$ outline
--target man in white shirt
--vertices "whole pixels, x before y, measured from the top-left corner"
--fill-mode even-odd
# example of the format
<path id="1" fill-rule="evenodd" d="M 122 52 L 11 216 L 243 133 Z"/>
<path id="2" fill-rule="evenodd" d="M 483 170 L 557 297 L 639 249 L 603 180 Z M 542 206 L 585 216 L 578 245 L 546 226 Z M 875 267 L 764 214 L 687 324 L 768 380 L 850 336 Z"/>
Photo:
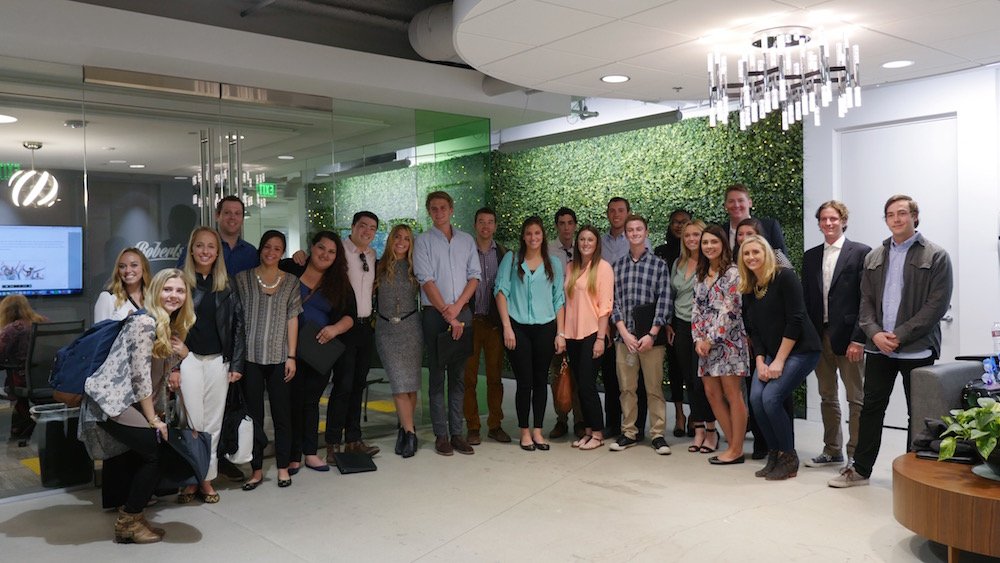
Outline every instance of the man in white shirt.
<path id="1" fill-rule="evenodd" d="M 848 426 L 849 430 L 846 452 L 848 458 L 852 457 L 857 444 L 861 410 L 864 396 L 861 363 L 866 338 L 858 323 L 861 294 L 861 281 L 865 258 L 871 250 L 869 246 L 849 240 L 845 236 L 849 213 L 843 202 L 832 200 L 821 204 L 816 213 L 819 228 L 824 237 L 824 243 L 810 249 L 804 254 L 802 272 L 803 293 L 807 312 L 822 340 L 822 349 L 819 363 L 815 369 L 821 400 L 821 411 L 824 429 L 824 448 L 821 454 L 805 462 L 806 467 L 845 466 L 841 411 L 838 384 L 838 374 L 844 385 L 849 408 Z"/>

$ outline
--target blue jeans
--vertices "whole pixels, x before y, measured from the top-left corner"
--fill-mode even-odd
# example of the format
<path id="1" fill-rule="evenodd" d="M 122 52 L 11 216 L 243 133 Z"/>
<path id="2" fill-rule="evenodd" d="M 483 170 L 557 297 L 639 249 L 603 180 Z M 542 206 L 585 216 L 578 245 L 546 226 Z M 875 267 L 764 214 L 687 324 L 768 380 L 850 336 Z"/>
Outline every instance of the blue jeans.
<path id="1" fill-rule="evenodd" d="M 784 408 L 783 403 L 806 378 L 813 371 L 819 360 L 820 352 L 791 353 L 787 359 L 781 377 L 764 382 L 754 375 L 751 386 L 750 403 L 760 428 L 771 449 L 788 452 L 794 451 L 794 434 L 793 425 Z M 768 355 L 764 361 L 769 364 L 774 360 Z"/>

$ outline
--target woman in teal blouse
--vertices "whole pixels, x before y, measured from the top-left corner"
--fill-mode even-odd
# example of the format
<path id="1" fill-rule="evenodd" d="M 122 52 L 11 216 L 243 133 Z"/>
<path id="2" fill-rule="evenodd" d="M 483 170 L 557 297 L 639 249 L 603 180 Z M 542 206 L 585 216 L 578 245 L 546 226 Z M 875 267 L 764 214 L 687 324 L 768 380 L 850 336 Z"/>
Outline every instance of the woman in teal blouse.
<path id="1" fill-rule="evenodd" d="M 544 439 L 542 432 L 544 413 L 546 408 L 548 368 L 555 353 L 565 350 L 565 339 L 559 313 L 564 304 L 563 268 L 560 260 L 551 260 L 548 253 L 545 231 L 540 217 L 531 216 L 522 225 L 520 246 L 517 253 L 508 252 L 499 264 L 494 291 L 503 329 L 503 339 L 517 383 L 515 403 L 520 431 L 520 446 L 524 451 L 547 450 L 551 447 Z M 529 429 L 529 414 L 533 411 L 533 427 Z"/>

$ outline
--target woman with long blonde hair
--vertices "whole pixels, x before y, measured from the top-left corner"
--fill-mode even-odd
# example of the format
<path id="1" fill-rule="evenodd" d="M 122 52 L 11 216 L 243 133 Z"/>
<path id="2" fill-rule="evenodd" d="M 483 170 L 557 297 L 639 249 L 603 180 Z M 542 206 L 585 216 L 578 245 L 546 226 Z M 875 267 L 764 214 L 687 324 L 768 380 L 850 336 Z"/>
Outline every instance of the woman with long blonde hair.
<path id="1" fill-rule="evenodd" d="M 595 227 L 588 225 L 580 229 L 576 237 L 573 258 L 569 265 L 565 283 L 565 305 L 560 312 L 564 334 L 567 360 L 579 397 L 585 425 L 584 436 L 571 444 L 581 450 L 593 450 L 602 447 L 604 422 L 603 411 L 596 385 L 596 376 L 607 342 L 608 324 L 613 302 L 614 273 L 610 264 L 601 257 L 601 235 Z"/>
<path id="2" fill-rule="evenodd" d="M 0 300 L 0 359 L 5 365 L 14 366 L 7 370 L 8 377 L 5 383 L 5 391 L 14 403 L 14 407 L 11 417 L 10 439 L 22 441 L 25 445 L 35 426 L 29 415 L 29 402 L 27 398 L 14 396 L 13 387 L 24 387 L 26 384 L 24 368 L 33 324 L 48 320 L 33 310 L 25 296 L 21 294 L 11 294 Z"/>
<path id="3" fill-rule="evenodd" d="M 201 226 L 193 230 L 189 239 L 183 270 L 195 283 L 191 300 L 198 318 L 186 337 L 184 347 L 185 357 L 179 372 L 172 372 L 168 382 L 171 389 L 180 390 L 189 429 L 210 434 L 212 441 L 209 468 L 204 480 L 199 486 L 192 485 L 178 492 L 177 503 L 190 503 L 197 494 L 205 503 L 216 503 L 221 499 L 211 483 L 219 473 L 217 453 L 229 384 L 241 380 L 246 356 L 246 340 L 242 304 L 229 279 L 223 256 L 221 236 L 213 228 Z"/>
<path id="4" fill-rule="evenodd" d="M 743 295 L 745 320 L 752 342 L 756 365 L 756 376 L 751 383 L 750 404 L 770 448 L 767 464 L 754 475 L 771 480 L 781 480 L 796 477 L 799 461 L 794 445 L 794 428 L 783 407 L 783 403 L 805 379 L 818 363 L 821 347 L 818 333 L 807 315 L 801 283 L 792 269 L 778 267 L 774 252 L 767 240 L 758 235 L 751 235 L 742 242 L 739 249 L 740 291 Z"/>
<path id="5" fill-rule="evenodd" d="M 85 383 L 85 395 L 81 406 L 80 435 L 93 459 L 110 459 L 131 450 L 140 460 L 134 472 L 122 476 L 131 482 L 105 482 L 105 486 L 128 489 L 127 497 L 115 523 L 115 541 L 121 543 L 151 543 L 160 541 L 165 533 L 162 529 L 153 527 L 145 520 L 143 513 L 161 476 L 161 459 L 169 452 L 167 427 L 165 423 L 168 373 L 177 369 L 187 353 L 183 342 L 196 319 L 190 298 L 192 283 L 182 270 L 170 268 L 158 272 L 150 282 L 145 295 L 145 314 L 130 315 L 113 343 L 106 361 Z"/>
<path id="6" fill-rule="evenodd" d="M 389 379 L 400 427 L 397 436 L 395 453 L 405 458 L 412 457 L 418 448 L 417 437 L 415 433 L 415 413 L 418 392 L 421 384 L 421 366 L 423 342 L 418 302 L 419 296 L 419 285 L 414 274 L 412 258 L 413 246 L 413 233 L 409 226 L 401 224 L 393 227 L 389 234 L 387 246 L 377 265 L 375 285 L 378 320 L 375 326 L 375 338 L 376 348 Z"/>
<path id="7" fill-rule="evenodd" d="M 145 288 L 149 285 L 151 278 L 150 265 L 144 254 L 138 249 L 134 247 L 127 247 L 120 252 L 115 262 L 115 269 L 109 282 L 104 291 L 99 295 L 94 308 L 94 323 L 109 319 L 120 320 L 143 307 Z"/>

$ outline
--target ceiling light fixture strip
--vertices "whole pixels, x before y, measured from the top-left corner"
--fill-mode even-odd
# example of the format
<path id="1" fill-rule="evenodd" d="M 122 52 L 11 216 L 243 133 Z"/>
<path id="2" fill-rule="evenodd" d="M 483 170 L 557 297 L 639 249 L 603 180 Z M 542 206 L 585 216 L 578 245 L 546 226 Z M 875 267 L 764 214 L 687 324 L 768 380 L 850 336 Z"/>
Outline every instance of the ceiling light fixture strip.
<path id="1" fill-rule="evenodd" d="M 708 56 L 709 87 L 709 126 L 714 127 L 719 123 L 728 124 L 730 90 L 739 92 L 738 112 L 742 131 L 774 111 L 781 111 L 783 131 L 812 113 L 814 125 L 820 126 L 819 107 L 826 107 L 836 99 L 840 118 L 845 116 L 848 110 L 861 105 L 860 66 L 859 46 L 850 44 L 846 37 L 835 46 L 836 65 L 831 65 L 827 45 L 819 45 L 818 52 L 806 48 L 809 37 L 801 27 L 793 30 L 769 30 L 762 32 L 754 44 L 765 46 L 762 53 L 742 55 L 737 64 L 738 82 L 727 82 L 727 56 L 712 52 Z"/>

